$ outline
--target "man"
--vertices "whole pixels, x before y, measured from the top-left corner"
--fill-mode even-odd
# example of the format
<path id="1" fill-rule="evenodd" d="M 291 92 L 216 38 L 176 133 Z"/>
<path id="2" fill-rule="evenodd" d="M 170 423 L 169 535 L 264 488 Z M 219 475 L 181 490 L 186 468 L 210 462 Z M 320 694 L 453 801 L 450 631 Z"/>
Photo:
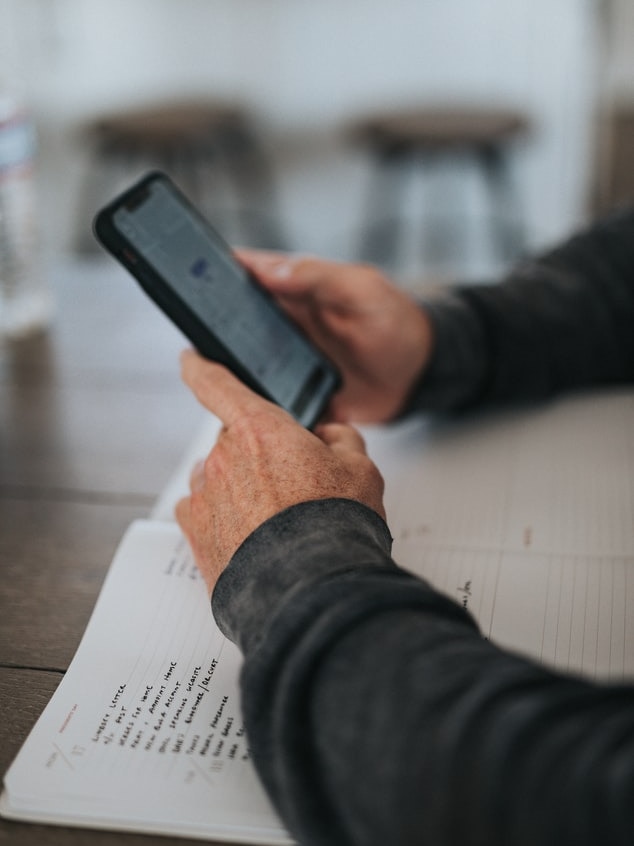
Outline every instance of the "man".
<path id="1" fill-rule="evenodd" d="M 634 687 L 598 685 L 559 675 L 499 649 L 484 640 L 465 611 L 392 562 L 379 473 L 367 457 L 359 434 L 344 421 L 386 421 L 416 409 L 462 409 L 486 404 L 539 398 L 568 389 L 634 381 L 634 212 L 626 212 L 592 228 L 539 259 L 524 263 L 500 285 L 462 289 L 419 306 L 371 268 L 248 252 L 240 256 L 340 368 L 345 382 L 324 423 L 310 434 L 282 411 L 256 396 L 221 367 L 188 352 L 183 355 L 183 377 L 204 405 L 221 418 L 224 427 L 210 456 L 192 474 L 191 495 L 179 503 L 176 513 L 212 595 L 212 609 L 221 628 L 244 651 L 243 708 L 255 765 L 284 822 L 302 844 L 514 844 L 614 844 L 634 843 Z"/>

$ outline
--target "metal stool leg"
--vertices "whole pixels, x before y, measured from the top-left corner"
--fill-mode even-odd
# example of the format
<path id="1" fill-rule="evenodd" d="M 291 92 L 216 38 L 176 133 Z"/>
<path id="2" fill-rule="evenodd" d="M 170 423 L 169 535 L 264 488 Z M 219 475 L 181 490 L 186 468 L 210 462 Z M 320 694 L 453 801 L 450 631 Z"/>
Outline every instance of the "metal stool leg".
<path id="1" fill-rule="evenodd" d="M 238 198 L 248 198 L 249 203 L 247 208 L 242 201 L 237 211 L 241 230 L 250 246 L 272 249 L 288 250 L 288 242 L 282 230 L 274 181 L 270 165 L 267 158 L 247 128 L 232 127 L 220 138 L 220 147 L 226 164 L 227 172 L 234 187 Z"/>
<path id="2" fill-rule="evenodd" d="M 505 260 L 511 260 L 521 255 L 525 248 L 525 237 L 523 219 L 519 198 L 513 180 L 508 152 L 498 147 L 488 147 L 480 153 L 480 159 L 490 191 L 492 210 L 492 223 L 497 248 L 501 257 Z"/>
<path id="3" fill-rule="evenodd" d="M 383 150 L 377 155 L 371 180 L 366 210 L 366 219 L 362 228 L 359 255 L 362 260 L 381 265 L 394 265 L 397 261 L 402 232 L 401 209 L 401 202 L 408 175 L 409 153 L 402 150 Z"/>

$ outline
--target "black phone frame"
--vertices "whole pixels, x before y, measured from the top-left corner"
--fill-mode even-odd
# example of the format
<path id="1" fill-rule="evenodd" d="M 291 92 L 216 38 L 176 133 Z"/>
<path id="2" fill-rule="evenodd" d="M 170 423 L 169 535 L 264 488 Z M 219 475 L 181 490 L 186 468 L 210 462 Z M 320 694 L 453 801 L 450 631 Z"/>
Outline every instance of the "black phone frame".
<path id="1" fill-rule="evenodd" d="M 116 211 L 122 207 L 128 208 L 136 202 L 142 201 L 150 184 L 161 180 L 195 218 L 205 228 L 225 247 L 229 256 L 234 256 L 231 248 L 178 187 L 168 175 L 160 171 L 152 170 L 112 200 L 97 213 L 93 222 L 93 230 L 97 239 L 134 277 L 146 293 L 164 313 L 183 332 L 200 354 L 207 358 L 225 365 L 243 382 L 253 390 L 272 402 L 277 402 L 263 385 L 241 364 L 227 347 L 214 335 L 212 331 L 180 297 L 173 287 L 138 251 L 113 224 L 112 219 Z M 249 283 L 268 299 L 291 331 L 301 334 L 305 341 L 313 347 L 324 371 L 330 378 L 332 385 L 307 419 L 287 408 L 305 428 L 312 428 L 322 415 L 332 395 L 341 386 L 341 377 L 332 362 L 308 340 L 299 326 L 282 310 L 269 293 L 257 280 L 252 273 L 241 264 L 242 269 L 246 271 Z"/>

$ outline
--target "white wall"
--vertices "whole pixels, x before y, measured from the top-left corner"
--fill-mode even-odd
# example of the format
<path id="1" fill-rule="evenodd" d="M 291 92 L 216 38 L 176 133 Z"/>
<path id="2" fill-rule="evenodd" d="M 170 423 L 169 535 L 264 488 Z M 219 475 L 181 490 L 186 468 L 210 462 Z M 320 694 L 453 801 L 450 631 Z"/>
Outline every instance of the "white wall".
<path id="1" fill-rule="evenodd" d="M 592 119 L 595 107 L 595 5 L 593 0 L 111 0 L 109 0 L 0 0 L 0 75 L 29 102 L 40 124 L 44 203 L 49 211 L 48 240 L 60 248 L 70 243 L 82 154 L 71 132 L 79 121 L 108 107 L 170 94 L 203 92 L 238 98 L 253 109 L 276 156 L 285 214 L 297 247 L 345 256 L 358 225 L 367 173 L 364 156 L 342 145 L 339 130 L 344 122 L 375 107 L 453 100 L 508 104 L 527 110 L 535 126 L 530 145 L 518 156 L 519 179 L 525 196 L 531 243 L 538 246 L 560 237 L 583 218 L 593 153 Z"/>

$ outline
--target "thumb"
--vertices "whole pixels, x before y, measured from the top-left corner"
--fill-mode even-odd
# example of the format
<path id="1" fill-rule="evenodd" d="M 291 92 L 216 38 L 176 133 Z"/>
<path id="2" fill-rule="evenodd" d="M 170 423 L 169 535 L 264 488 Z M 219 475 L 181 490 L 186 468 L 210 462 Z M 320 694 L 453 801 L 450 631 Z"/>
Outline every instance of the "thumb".
<path id="1" fill-rule="evenodd" d="M 312 257 L 304 254 L 293 254 L 241 249 L 234 252 L 237 257 L 258 279 L 271 293 L 291 298 L 296 297 L 302 298 L 314 296 L 327 297 L 329 293 L 337 292 L 337 300 L 341 295 L 339 289 L 342 279 L 350 272 L 349 267 L 341 263 Z"/>
<path id="2" fill-rule="evenodd" d="M 297 288 L 296 268 L 303 260 L 303 256 L 281 252 L 245 249 L 237 249 L 233 252 L 240 262 L 258 278 L 270 291 L 285 293 L 290 290 L 291 294 Z M 300 290 L 304 286 L 300 284 Z"/>
<path id="3" fill-rule="evenodd" d="M 355 452 L 363 455 L 367 455 L 364 439 L 356 429 L 348 425 L 341 423 L 323 423 L 314 428 L 314 433 L 325 444 L 334 450 L 339 450 L 347 452 Z"/>

